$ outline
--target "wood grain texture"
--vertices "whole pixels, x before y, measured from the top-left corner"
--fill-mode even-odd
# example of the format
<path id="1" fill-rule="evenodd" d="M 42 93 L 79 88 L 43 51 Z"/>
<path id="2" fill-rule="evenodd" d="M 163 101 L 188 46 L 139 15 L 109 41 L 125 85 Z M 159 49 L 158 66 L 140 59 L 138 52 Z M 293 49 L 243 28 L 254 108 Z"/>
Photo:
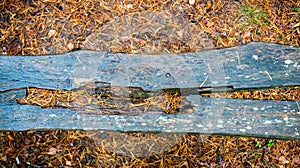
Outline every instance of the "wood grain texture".
<path id="1" fill-rule="evenodd" d="M 194 107 L 194 112 L 190 114 L 179 114 L 147 113 L 136 116 L 98 115 L 81 114 L 69 109 L 47 109 L 36 106 L 22 105 L 17 104 L 15 100 L 25 96 L 25 90 L 9 90 L 13 88 L 40 87 L 40 88 L 72 90 L 90 82 L 99 81 L 108 82 L 120 86 L 140 86 L 147 90 L 152 90 L 166 88 L 181 88 L 203 86 L 225 86 L 229 85 L 237 88 L 266 87 L 288 85 L 300 85 L 300 48 L 259 42 L 231 48 L 202 51 L 197 53 L 150 55 L 130 55 L 126 54 L 88 51 L 83 50 L 61 55 L 35 56 L 0 56 L 0 114 L 0 129 L 22 130 L 51 128 L 56 129 L 72 129 L 130 131 L 155 132 L 196 132 L 210 134 L 234 134 L 247 136 L 274 137 L 289 139 L 300 139 L 300 115 L 296 101 L 250 100 L 234 99 L 204 98 L 200 95 L 191 95 L 186 97 Z"/>

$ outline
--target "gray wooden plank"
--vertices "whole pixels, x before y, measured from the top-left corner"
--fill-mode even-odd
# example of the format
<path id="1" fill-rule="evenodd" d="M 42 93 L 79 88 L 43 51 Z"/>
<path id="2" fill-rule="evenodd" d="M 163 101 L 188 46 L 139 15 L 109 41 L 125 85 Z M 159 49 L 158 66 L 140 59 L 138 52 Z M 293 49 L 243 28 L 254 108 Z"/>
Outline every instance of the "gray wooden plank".
<path id="1" fill-rule="evenodd" d="M 204 51 L 196 53 L 153 55 L 130 55 L 126 54 L 88 51 L 77 51 L 61 55 L 39 56 L 0 56 L 0 129 L 22 130 L 51 128 L 56 129 L 88 129 L 124 131 L 169 132 L 193 132 L 211 134 L 232 134 L 268 137 L 277 137 L 291 139 L 299 139 L 300 117 L 296 103 L 292 101 L 278 101 L 218 99 L 203 98 L 199 95 L 187 96 L 194 106 L 194 114 L 175 114 L 169 115 L 161 113 L 155 114 L 147 113 L 137 116 L 97 115 L 80 114 L 69 109 L 43 109 L 37 106 L 19 105 L 14 99 L 25 96 L 25 90 L 13 90 L 6 92 L 2 92 L 14 88 L 39 87 L 53 89 L 74 89 L 88 82 L 99 81 L 109 82 L 114 85 L 125 86 L 141 86 L 147 90 L 166 88 L 176 88 L 197 87 L 205 81 L 204 86 L 218 86 L 231 85 L 237 88 L 266 87 L 277 85 L 300 85 L 300 48 L 259 42 L 231 48 Z"/>
<path id="2" fill-rule="evenodd" d="M 26 87 L 35 87 L 65 89 L 70 89 L 78 87 L 86 82 L 99 81 L 109 82 L 114 85 L 127 86 L 141 86 L 145 89 L 154 89 L 174 87 L 178 88 L 199 86 L 207 78 L 203 86 L 213 86 L 232 85 L 237 88 L 250 87 L 266 87 L 274 85 L 299 85 L 300 77 L 300 49 L 295 47 L 256 42 L 236 47 L 216 50 L 209 50 L 196 53 L 153 55 L 132 55 L 117 53 L 113 53 L 89 51 L 77 51 L 61 55 L 49 56 L 0 56 L 0 91 L 13 88 Z"/>
<path id="3" fill-rule="evenodd" d="M 300 113 L 298 110 L 296 102 L 292 101 L 249 100 L 237 99 L 216 99 L 204 98 L 199 95 L 192 95 L 187 97 L 194 107 L 194 113 L 186 114 L 165 114 L 161 112 L 157 114 L 145 113 L 141 115 L 134 116 L 118 115 L 95 115 L 78 113 L 69 109 L 62 109 L 42 108 L 38 106 L 22 105 L 18 105 L 14 99 L 4 100 L 0 103 L 0 130 L 6 130 L 51 129 L 72 129 L 95 130 L 125 131 L 150 132 L 166 133 L 170 132 L 189 133 L 216 134 L 228 134 L 248 136 L 268 137 L 290 139 L 300 139 Z M 25 91 L 14 91 L 13 94 L 22 95 Z"/>

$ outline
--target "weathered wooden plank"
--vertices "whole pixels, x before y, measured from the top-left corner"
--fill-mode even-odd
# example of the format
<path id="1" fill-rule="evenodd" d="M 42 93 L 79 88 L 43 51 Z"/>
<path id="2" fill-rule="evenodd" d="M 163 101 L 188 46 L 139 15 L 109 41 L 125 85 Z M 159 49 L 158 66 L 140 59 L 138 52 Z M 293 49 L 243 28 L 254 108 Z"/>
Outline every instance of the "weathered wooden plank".
<path id="1" fill-rule="evenodd" d="M 181 88 L 202 86 L 220 86 L 231 85 L 235 88 L 266 87 L 277 85 L 300 85 L 300 48 L 264 43 L 251 43 L 246 45 L 230 48 L 204 51 L 196 53 L 155 55 L 133 55 L 88 51 L 78 51 L 61 55 L 51 56 L 26 57 L 22 56 L 0 56 L 0 129 L 8 129 L 19 130 L 47 128 L 76 129 L 94 129 L 124 131 L 169 132 L 197 132 L 210 134 L 214 133 L 280 137 L 287 138 L 300 139 L 299 133 L 300 125 L 300 116 L 296 102 L 288 101 L 243 100 L 203 98 L 199 95 L 192 95 L 188 97 L 194 107 L 194 114 L 175 114 L 169 115 L 161 113 L 157 114 L 146 113 L 142 115 L 134 116 L 98 115 L 79 114 L 69 109 L 43 109 L 37 106 L 19 105 L 14 99 L 25 96 L 25 90 L 9 90 L 13 88 L 39 87 L 53 89 L 74 89 L 88 82 L 97 81 L 109 82 L 114 85 L 125 86 L 141 86 L 147 90 L 166 88 Z"/>
<path id="2" fill-rule="evenodd" d="M 31 56 L 27 57 L 21 56 L 0 56 L 0 70 L 1 74 L 0 83 L 0 90 L 23 87 L 33 87 L 65 89 L 70 89 L 78 87 L 86 82 L 99 81 L 109 82 L 114 85 L 127 86 L 141 86 L 145 89 L 153 89 L 173 87 L 177 88 L 192 87 L 197 86 L 207 79 L 203 86 L 213 86 L 232 85 L 236 88 L 255 87 L 266 87 L 274 85 L 299 85 L 300 77 L 300 49 L 294 47 L 265 43 L 251 43 L 246 45 L 230 48 L 204 51 L 196 53 L 155 55 L 132 55 L 116 53 L 99 52 L 91 51 L 78 51 L 61 55 L 49 56 Z"/>
<path id="3" fill-rule="evenodd" d="M 217 99 L 203 98 L 199 95 L 192 95 L 187 98 L 195 107 L 195 112 L 190 114 L 167 114 L 161 113 L 157 114 L 145 113 L 141 115 L 134 116 L 108 115 L 93 115 L 77 113 L 69 109 L 56 109 L 42 108 L 38 106 L 20 105 L 16 104 L 15 98 L 1 102 L 0 111 L 1 111 L 0 124 L 0 129 L 18 130 L 39 129 L 49 128 L 52 129 L 73 129 L 96 130 L 130 131 L 147 132 L 170 132 L 216 134 L 231 134 L 252 136 L 265 137 L 272 137 L 290 139 L 300 139 L 299 133 L 300 113 L 298 110 L 296 102 L 290 101 L 251 100 L 235 99 Z M 18 96 L 24 96 L 24 91 L 13 91 Z M 8 95 L 4 96 L 0 98 L 12 97 Z"/>

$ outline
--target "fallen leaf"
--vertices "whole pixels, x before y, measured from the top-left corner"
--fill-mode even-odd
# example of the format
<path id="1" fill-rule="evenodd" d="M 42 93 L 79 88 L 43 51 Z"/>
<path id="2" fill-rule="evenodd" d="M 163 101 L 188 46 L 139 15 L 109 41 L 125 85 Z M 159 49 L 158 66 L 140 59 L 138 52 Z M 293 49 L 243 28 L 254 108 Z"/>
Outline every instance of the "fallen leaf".
<path id="1" fill-rule="evenodd" d="M 298 157 L 294 159 L 293 162 L 295 164 L 300 164 L 300 158 Z"/>
<path id="2" fill-rule="evenodd" d="M 51 29 L 48 33 L 48 37 L 52 37 L 55 36 L 56 32 L 56 31 L 52 29 L 52 31 Z"/>
<path id="3" fill-rule="evenodd" d="M 67 166 L 71 166 L 72 165 L 71 161 L 68 161 L 67 159 L 66 164 Z"/>
<path id="4" fill-rule="evenodd" d="M 2 157 L 1 158 L 0 160 L 4 162 L 8 161 L 7 160 L 7 156 L 6 155 Z"/>
<path id="5" fill-rule="evenodd" d="M 295 28 L 300 26 L 300 22 L 297 23 L 292 27 Z"/>
<path id="6" fill-rule="evenodd" d="M 212 21 L 208 21 L 207 24 L 208 27 L 210 28 L 214 26 L 215 22 Z"/>
<path id="7" fill-rule="evenodd" d="M 15 139 L 9 134 L 8 133 L 7 137 L 9 141 L 13 141 Z"/>
<path id="8" fill-rule="evenodd" d="M 49 155 L 56 155 L 56 148 L 53 148 L 53 147 L 48 150 L 50 151 L 46 153 Z"/>
<path id="9" fill-rule="evenodd" d="M 246 31 L 243 36 L 243 40 L 245 44 L 246 43 L 250 41 L 251 39 L 251 31 Z"/>
<path id="10" fill-rule="evenodd" d="M 283 156 L 282 155 L 279 159 L 279 160 L 281 164 L 286 164 L 290 162 Z"/>
<path id="11" fill-rule="evenodd" d="M 195 3 L 195 0 L 189 0 L 189 4 L 192 5 L 196 4 Z"/>
<path id="12" fill-rule="evenodd" d="M 67 46 L 67 47 L 69 50 L 73 50 L 74 48 L 74 44 L 71 42 L 69 42 Z"/>
<path id="13" fill-rule="evenodd" d="M 133 9 L 133 5 L 132 4 L 128 4 L 126 7 L 129 9 Z"/>

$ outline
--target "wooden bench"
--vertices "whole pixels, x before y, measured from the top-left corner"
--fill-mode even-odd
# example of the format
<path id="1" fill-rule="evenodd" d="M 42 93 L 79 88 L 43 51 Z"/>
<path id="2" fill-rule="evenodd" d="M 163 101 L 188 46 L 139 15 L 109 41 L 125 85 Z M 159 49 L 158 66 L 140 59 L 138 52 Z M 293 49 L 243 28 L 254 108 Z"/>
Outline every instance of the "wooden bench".
<path id="1" fill-rule="evenodd" d="M 229 87 L 236 90 L 241 90 L 288 86 L 300 86 L 300 49 L 295 47 L 266 43 L 255 42 L 244 45 L 230 48 L 210 50 L 194 53 L 155 55 L 133 55 L 118 53 L 101 52 L 81 50 L 59 55 L 31 56 L 0 56 L 0 130 L 56 129 L 108 130 L 130 132 L 170 132 L 216 134 L 223 134 L 291 139 L 300 139 L 300 114 L 298 101 L 259 100 L 239 99 L 206 98 L 198 94 L 191 94 L 187 92 L 188 88 L 220 88 Z M 169 88 L 178 88 L 183 95 L 186 91 L 187 99 L 193 107 L 193 113 L 178 113 L 174 114 L 156 113 L 145 113 L 133 116 L 125 115 L 101 115 L 80 113 L 67 108 L 42 108 L 38 106 L 26 105 L 21 105 L 16 102 L 17 98 L 26 97 L 26 88 L 33 87 L 51 89 L 57 89 L 73 90 L 94 81 L 101 81 L 110 83 L 116 86 L 126 87 L 131 86 L 141 87 L 145 90 L 150 91 Z"/>

